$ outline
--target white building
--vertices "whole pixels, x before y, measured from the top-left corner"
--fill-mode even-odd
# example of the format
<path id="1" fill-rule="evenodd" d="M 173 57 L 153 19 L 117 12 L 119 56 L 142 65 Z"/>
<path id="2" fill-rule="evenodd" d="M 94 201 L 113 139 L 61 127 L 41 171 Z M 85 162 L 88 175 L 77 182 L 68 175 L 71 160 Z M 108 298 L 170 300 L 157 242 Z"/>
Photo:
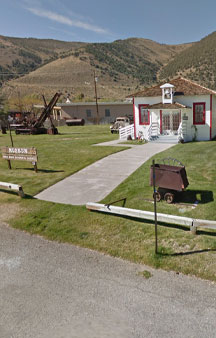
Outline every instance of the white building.
<path id="1" fill-rule="evenodd" d="M 134 108 L 134 127 L 135 138 L 141 135 L 148 141 L 161 135 L 176 135 L 176 139 L 186 142 L 195 140 L 199 141 L 206 140 L 210 140 L 216 136 L 216 92 L 184 78 L 176 78 L 167 83 L 148 88 L 132 95 Z"/>

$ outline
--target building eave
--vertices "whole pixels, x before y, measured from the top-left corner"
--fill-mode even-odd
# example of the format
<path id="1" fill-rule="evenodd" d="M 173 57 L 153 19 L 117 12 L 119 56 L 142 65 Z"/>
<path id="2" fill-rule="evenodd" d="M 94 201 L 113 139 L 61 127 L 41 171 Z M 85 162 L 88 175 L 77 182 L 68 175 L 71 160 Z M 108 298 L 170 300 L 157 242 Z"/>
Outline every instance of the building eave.
<path id="1" fill-rule="evenodd" d="M 173 79 L 169 81 L 171 83 L 170 84 L 174 85 L 174 94 L 175 96 L 175 92 L 180 93 L 184 96 L 203 95 L 216 95 L 216 91 L 213 90 L 205 87 L 197 83 L 182 77 L 178 77 Z M 160 83 L 160 84 L 147 88 L 142 91 L 140 91 L 129 96 L 128 97 L 128 98 L 132 97 L 136 98 L 137 97 L 156 97 L 161 95 L 161 88 L 164 84 L 165 83 Z"/>

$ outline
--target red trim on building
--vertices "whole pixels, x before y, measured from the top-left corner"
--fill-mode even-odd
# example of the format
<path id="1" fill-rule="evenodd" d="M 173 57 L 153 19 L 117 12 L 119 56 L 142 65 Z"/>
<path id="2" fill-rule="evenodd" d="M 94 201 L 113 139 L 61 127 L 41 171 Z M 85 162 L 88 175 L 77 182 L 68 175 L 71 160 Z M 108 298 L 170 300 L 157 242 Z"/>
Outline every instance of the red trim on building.
<path id="1" fill-rule="evenodd" d="M 160 110 L 160 133 L 161 135 L 163 131 L 162 128 L 162 110 Z"/>
<path id="2" fill-rule="evenodd" d="M 133 111 L 134 125 L 134 137 L 136 140 L 136 126 L 135 111 L 135 101 L 134 103 L 135 100 L 133 96 Z"/>
<path id="3" fill-rule="evenodd" d="M 150 105 L 146 104 L 139 104 L 138 108 L 139 106 L 139 125 L 149 125 L 150 123 L 150 113 L 148 110 L 148 122 L 143 122 L 142 124 L 141 119 L 141 110 L 142 108 L 146 108 Z"/>
<path id="4" fill-rule="evenodd" d="M 206 108 L 206 103 L 204 102 L 197 102 L 193 103 L 193 125 L 201 125 L 205 124 Z M 195 119 L 195 109 L 196 105 L 203 105 L 204 109 L 203 110 L 203 118 L 202 122 L 196 122 Z"/>
<path id="5" fill-rule="evenodd" d="M 212 138 L 212 94 L 210 94 L 210 141 Z"/>

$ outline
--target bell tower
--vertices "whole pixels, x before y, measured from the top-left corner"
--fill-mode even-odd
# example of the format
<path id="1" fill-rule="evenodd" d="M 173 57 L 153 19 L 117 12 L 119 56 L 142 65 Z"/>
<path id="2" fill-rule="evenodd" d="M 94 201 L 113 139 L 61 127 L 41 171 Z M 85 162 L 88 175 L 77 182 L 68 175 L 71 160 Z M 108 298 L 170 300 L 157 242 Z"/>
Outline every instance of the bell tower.
<path id="1" fill-rule="evenodd" d="M 163 105 L 165 103 L 173 103 L 173 101 L 174 89 L 173 91 L 174 86 L 172 84 L 166 83 L 163 85 L 159 87 L 162 89 L 162 101 Z"/>

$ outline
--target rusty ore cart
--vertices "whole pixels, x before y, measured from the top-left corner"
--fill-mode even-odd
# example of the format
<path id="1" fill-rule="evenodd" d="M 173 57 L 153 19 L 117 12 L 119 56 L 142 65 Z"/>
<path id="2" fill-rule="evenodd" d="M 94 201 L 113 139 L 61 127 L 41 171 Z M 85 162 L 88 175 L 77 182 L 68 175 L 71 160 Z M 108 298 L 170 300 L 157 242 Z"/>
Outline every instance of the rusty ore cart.
<path id="1" fill-rule="evenodd" d="M 156 201 L 159 202 L 162 198 L 169 204 L 173 202 L 177 193 L 184 191 L 189 184 L 186 172 L 185 167 L 182 163 L 175 159 L 171 158 L 166 158 L 162 160 L 163 164 L 155 164 L 155 186 L 158 187 L 157 191 L 155 192 L 156 196 Z M 153 186 L 153 164 L 150 169 L 150 185 Z"/>

